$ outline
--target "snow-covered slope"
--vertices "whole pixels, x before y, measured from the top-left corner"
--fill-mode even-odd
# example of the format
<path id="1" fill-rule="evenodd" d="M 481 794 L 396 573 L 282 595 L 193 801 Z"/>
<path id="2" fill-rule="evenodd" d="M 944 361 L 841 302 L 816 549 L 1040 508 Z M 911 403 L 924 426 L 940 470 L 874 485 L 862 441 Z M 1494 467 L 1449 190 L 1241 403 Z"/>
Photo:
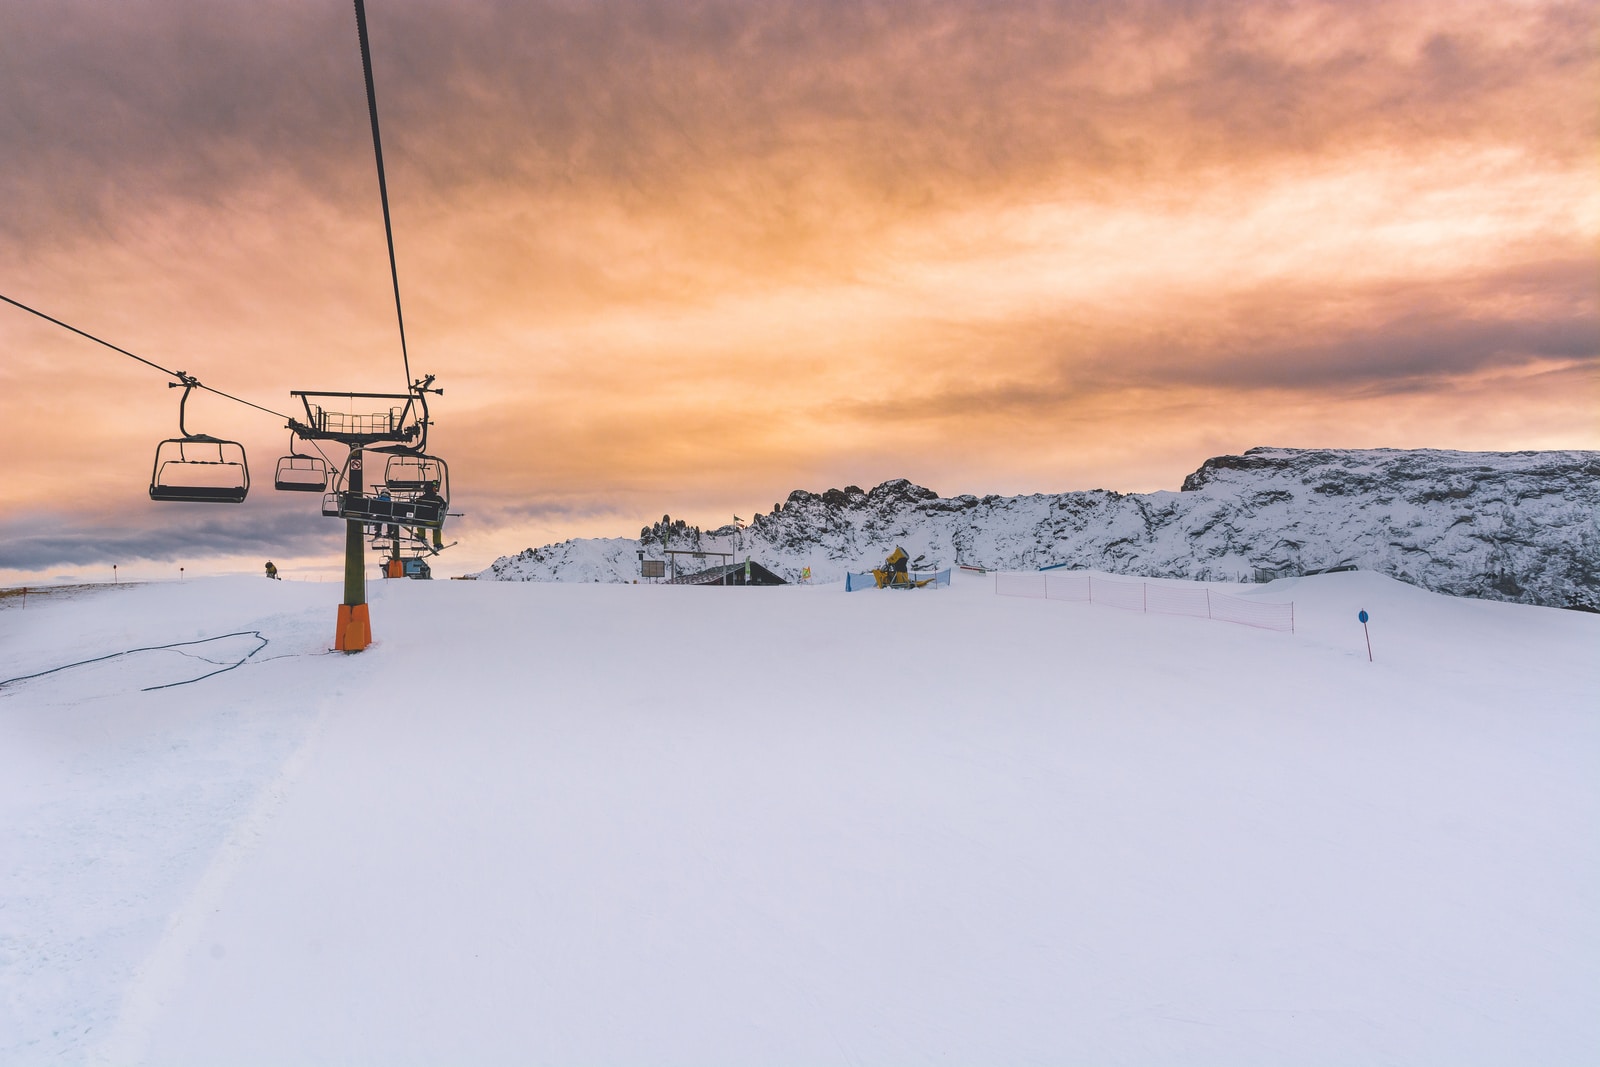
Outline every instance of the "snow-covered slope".
<path id="1" fill-rule="evenodd" d="M 1019 570 L 1060 564 L 1134 575 L 1228 581 L 1257 581 L 1343 568 L 1379 571 L 1430 590 L 1467 596 L 1600 611 L 1600 452 L 1471 453 L 1433 450 L 1307 450 L 1255 448 L 1240 456 L 1213 457 L 1185 479 L 1181 492 L 1125 494 L 1101 490 L 1011 497 L 943 496 L 901 479 L 864 491 L 854 486 L 818 494 L 799 490 L 737 534 L 728 527 L 700 535 L 706 547 L 734 547 L 792 580 L 806 566 L 821 583 L 878 562 L 897 544 L 933 563 Z M 498 560 L 482 577 L 526 581 L 631 581 L 638 575 L 637 550 L 659 558 L 661 544 L 621 538 L 570 541 Z"/>
<path id="2" fill-rule="evenodd" d="M 0 603 L 0 680 L 34 675 L 0 687 L 0 1064 L 1154 1064 L 1188 1067 L 1600 1064 L 1600 777 L 1600 616 L 1434 595 L 1371 573 L 1340 573 L 1212 590 L 1296 607 L 1294 634 L 1095 605 L 996 596 L 993 578 L 962 574 L 941 591 L 846 594 L 837 586 L 754 589 L 721 596 L 675 586 L 375 581 L 370 590 L 375 645 L 358 656 L 329 655 L 338 585 L 242 578 L 114 587 Z M 1356 610 L 1371 614 L 1372 662 Z"/>
<path id="3" fill-rule="evenodd" d="M 577 538 L 499 558 L 489 568 L 478 575 L 480 579 L 501 580 L 582 582 L 608 582 L 631 581 L 639 575 L 637 551 L 640 547 L 638 540 L 623 538 Z"/>

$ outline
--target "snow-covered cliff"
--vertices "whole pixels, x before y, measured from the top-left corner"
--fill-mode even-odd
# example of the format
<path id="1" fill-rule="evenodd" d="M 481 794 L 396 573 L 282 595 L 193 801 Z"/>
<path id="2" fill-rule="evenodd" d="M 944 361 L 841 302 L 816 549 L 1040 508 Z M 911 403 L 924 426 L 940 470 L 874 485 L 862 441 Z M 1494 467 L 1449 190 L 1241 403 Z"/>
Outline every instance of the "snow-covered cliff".
<path id="1" fill-rule="evenodd" d="M 477 577 L 482 580 L 629 583 L 639 575 L 638 556 L 639 540 L 626 538 L 577 538 L 538 548 L 528 548 L 518 554 L 500 557 Z"/>
<path id="2" fill-rule="evenodd" d="M 1600 610 L 1600 452 L 1471 453 L 1430 450 L 1306 450 L 1255 447 L 1242 455 L 1212 458 L 1184 480 L 1181 492 L 1122 494 L 1101 490 L 1009 497 L 945 497 L 900 478 L 865 491 L 853 486 L 817 494 L 799 490 L 740 532 L 727 527 L 697 535 L 706 548 L 733 549 L 792 579 L 809 565 L 816 582 L 839 580 L 845 572 L 876 564 L 897 544 L 941 567 L 960 562 L 995 569 L 1028 569 L 1059 564 L 1133 575 L 1252 581 L 1351 567 L 1382 572 L 1431 590 L 1457 595 Z M 659 539 L 572 540 L 496 560 L 483 579 L 565 581 L 631 581 L 638 575 L 637 550 L 661 559 Z M 672 548 L 693 547 L 693 530 L 673 541 Z"/>

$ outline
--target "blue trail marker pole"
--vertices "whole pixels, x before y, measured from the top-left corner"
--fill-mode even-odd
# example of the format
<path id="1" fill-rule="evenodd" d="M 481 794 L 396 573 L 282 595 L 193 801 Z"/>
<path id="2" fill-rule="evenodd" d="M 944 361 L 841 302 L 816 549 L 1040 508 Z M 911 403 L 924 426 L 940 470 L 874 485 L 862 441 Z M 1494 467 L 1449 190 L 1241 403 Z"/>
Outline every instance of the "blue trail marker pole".
<path id="1" fill-rule="evenodd" d="M 1372 662 L 1372 653 L 1370 641 L 1370 633 L 1366 627 L 1370 617 L 1367 611 L 1361 609 L 1358 614 L 1358 620 L 1362 623 L 1366 640 L 1369 657 L 1369 662 Z"/>

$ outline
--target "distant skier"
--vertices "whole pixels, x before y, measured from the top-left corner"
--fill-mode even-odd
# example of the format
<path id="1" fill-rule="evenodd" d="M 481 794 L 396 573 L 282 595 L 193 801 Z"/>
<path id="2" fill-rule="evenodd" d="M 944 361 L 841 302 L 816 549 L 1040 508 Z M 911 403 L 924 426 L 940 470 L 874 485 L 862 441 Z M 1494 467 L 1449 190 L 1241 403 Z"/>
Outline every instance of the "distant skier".
<path id="1" fill-rule="evenodd" d="M 266 577 L 275 580 L 280 580 L 277 568 L 273 562 L 269 560 L 265 565 L 265 569 Z"/>

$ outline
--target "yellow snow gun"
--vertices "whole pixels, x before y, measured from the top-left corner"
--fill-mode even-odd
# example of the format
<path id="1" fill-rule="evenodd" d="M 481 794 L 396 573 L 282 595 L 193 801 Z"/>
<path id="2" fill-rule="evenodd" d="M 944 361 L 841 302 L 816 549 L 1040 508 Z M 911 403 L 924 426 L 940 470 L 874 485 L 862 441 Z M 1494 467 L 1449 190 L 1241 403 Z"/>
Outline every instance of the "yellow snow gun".
<path id="1" fill-rule="evenodd" d="M 878 588 L 919 588 L 927 585 L 935 579 L 932 577 L 918 580 L 912 577 L 909 571 L 909 556 L 902 547 L 897 546 L 884 562 L 882 566 L 871 571 Z"/>

